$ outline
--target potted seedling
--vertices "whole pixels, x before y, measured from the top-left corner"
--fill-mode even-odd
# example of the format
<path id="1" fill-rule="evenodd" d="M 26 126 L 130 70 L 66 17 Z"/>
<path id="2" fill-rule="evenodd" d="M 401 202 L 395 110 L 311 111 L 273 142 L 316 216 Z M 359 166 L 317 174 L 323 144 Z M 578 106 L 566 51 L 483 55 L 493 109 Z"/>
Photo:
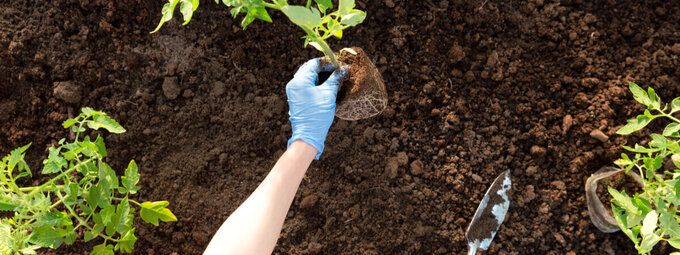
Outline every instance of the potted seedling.
<path id="1" fill-rule="evenodd" d="M 42 174 L 52 176 L 40 185 L 32 186 L 20 186 L 33 175 L 23 156 L 31 144 L 13 150 L 0 161 L 0 255 L 35 254 L 38 249 L 45 248 L 57 249 L 63 244 L 69 245 L 80 239 L 86 242 L 95 239 L 101 243 L 93 247 L 91 254 L 104 255 L 118 253 L 131 253 L 137 240 L 133 221 L 137 211 L 143 221 L 156 225 L 160 222 L 176 221 L 176 217 L 167 207 L 168 201 L 138 202 L 130 197 L 138 192 L 140 176 L 135 161 L 130 161 L 122 176 L 118 176 L 105 159 L 108 154 L 103 137 L 99 136 L 95 139 L 83 135 L 87 129 L 104 129 L 112 133 L 120 134 L 127 131 L 105 113 L 84 107 L 80 115 L 63 123 L 64 128 L 70 128 L 75 135 L 72 142 L 62 138 L 57 145 L 49 148 L 49 156 L 43 162 Z"/>
<path id="2" fill-rule="evenodd" d="M 384 81 L 379 71 L 364 51 L 357 47 L 343 49 L 336 54 L 328 44 L 327 40 L 333 37 L 341 39 L 345 29 L 356 26 L 364 21 L 366 13 L 355 8 L 355 0 L 340 0 L 336 10 L 332 0 L 314 0 L 315 7 L 311 0 L 307 0 L 306 5 L 293 5 L 284 0 L 222 0 L 223 4 L 230 8 L 230 12 L 233 17 L 243 15 L 240 25 L 244 30 L 256 19 L 272 23 L 269 11 L 280 11 L 293 23 L 305 31 L 304 42 L 305 47 L 309 45 L 323 53 L 327 61 L 337 68 L 344 64 L 350 66 L 349 77 L 343 83 L 338 95 L 336 115 L 341 119 L 356 120 L 371 117 L 380 113 L 386 107 L 387 97 Z M 188 24 L 199 5 L 199 0 L 169 0 L 162 8 L 162 17 L 157 27 L 152 33 L 158 31 L 164 24 L 173 18 L 174 11 L 178 5 L 184 20 L 183 25 Z"/>
<path id="3" fill-rule="evenodd" d="M 654 90 L 650 86 L 646 91 L 634 83 L 630 83 L 629 87 L 635 100 L 647 107 L 643 114 L 639 115 L 617 131 L 621 135 L 628 135 L 644 128 L 655 119 L 666 119 L 670 121 L 665 127 L 661 134 L 653 133 L 647 145 L 636 144 L 632 147 L 624 146 L 627 153 L 622 153 L 621 158 L 613 162 L 620 168 L 598 172 L 586 181 L 592 186 L 596 179 L 609 178 L 618 172 L 633 175 L 641 190 L 631 196 L 624 191 L 609 186 L 608 191 L 611 196 L 611 211 L 613 216 L 603 207 L 594 190 L 586 185 L 588 205 L 591 218 L 597 227 L 605 232 L 614 232 L 620 229 L 634 244 L 639 254 L 649 254 L 658 242 L 665 241 L 675 248 L 680 250 L 680 215 L 679 211 L 680 201 L 680 120 L 673 115 L 680 112 L 680 97 L 676 98 L 667 104 L 663 103 Z"/>

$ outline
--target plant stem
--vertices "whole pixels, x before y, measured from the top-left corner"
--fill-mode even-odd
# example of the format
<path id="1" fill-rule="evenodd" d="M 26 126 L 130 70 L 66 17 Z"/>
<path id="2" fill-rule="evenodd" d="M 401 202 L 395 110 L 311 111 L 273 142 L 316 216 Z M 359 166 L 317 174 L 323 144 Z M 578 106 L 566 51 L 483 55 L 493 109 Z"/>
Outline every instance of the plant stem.
<path id="1" fill-rule="evenodd" d="M 306 7 L 308 10 L 311 6 L 311 0 L 307 0 Z"/>
<path id="2" fill-rule="evenodd" d="M 335 69 L 338 69 L 340 66 L 338 62 L 334 53 L 327 43 L 323 40 L 315 38 L 315 42 L 321 47 L 324 54 L 329 59 L 331 63 Z"/>
<path id="3" fill-rule="evenodd" d="M 79 224 L 83 226 L 93 233 L 96 233 L 96 235 L 103 238 L 103 239 L 115 242 L 119 242 L 119 239 L 115 239 L 97 232 L 98 231 L 94 231 L 94 229 L 87 224 L 87 222 L 78 215 L 73 208 L 65 204 L 64 205 L 73 217 L 74 217 L 78 220 Z M 62 200 L 65 198 L 61 195 L 61 192 L 57 191 L 56 193 L 58 197 Z"/>
<path id="4" fill-rule="evenodd" d="M 128 200 L 129 202 L 134 204 L 140 207 L 141 207 L 141 204 L 135 200 L 131 199 L 128 198 Z M 122 201 L 123 199 L 121 198 L 113 197 L 113 201 L 114 200 Z"/>
<path id="5" fill-rule="evenodd" d="M 276 4 L 272 3 L 264 2 L 263 4 L 265 7 L 277 10 L 281 10 L 281 7 L 283 7 Z"/>
<path id="6" fill-rule="evenodd" d="M 53 178 L 49 180 L 41 185 L 37 187 L 31 187 L 34 188 L 28 195 L 31 196 L 38 192 L 43 191 L 47 186 L 67 175 L 79 167 L 90 162 L 94 160 L 96 158 L 90 158 L 72 167 Z"/>

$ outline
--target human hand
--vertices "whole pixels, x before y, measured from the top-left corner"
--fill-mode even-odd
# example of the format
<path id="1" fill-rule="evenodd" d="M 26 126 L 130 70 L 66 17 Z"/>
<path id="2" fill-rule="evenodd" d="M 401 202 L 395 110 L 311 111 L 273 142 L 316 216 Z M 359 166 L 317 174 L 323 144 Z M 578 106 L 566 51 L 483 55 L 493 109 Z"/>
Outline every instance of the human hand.
<path id="1" fill-rule="evenodd" d="M 317 151 L 315 158 L 318 160 L 323 151 L 326 137 L 335 115 L 337 93 L 340 83 L 348 73 L 348 67 L 345 66 L 335 70 L 331 64 L 321 65 L 319 57 L 308 61 L 301 66 L 295 74 L 293 78 L 286 86 L 286 93 L 288 98 L 289 112 L 292 129 L 292 135 L 288 142 L 289 147 L 295 140 L 301 140 L 313 146 Z M 333 71 L 329 78 L 321 85 L 316 86 L 319 72 L 323 71 Z"/>

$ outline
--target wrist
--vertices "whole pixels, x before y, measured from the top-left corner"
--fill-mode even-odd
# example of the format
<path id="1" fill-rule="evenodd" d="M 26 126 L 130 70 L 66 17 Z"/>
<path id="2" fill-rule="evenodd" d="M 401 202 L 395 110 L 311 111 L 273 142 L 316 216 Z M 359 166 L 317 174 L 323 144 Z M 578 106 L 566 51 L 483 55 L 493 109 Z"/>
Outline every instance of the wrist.
<path id="1" fill-rule="evenodd" d="M 320 154 L 317 149 L 311 144 L 300 139 L 295 140 L 291 141 L 293 142 L 289 142 L 288 148 L 286 152 L 295 155 L 306 158 L 314 159 L 318 159 L 317 155 L 321 155 Z"/>

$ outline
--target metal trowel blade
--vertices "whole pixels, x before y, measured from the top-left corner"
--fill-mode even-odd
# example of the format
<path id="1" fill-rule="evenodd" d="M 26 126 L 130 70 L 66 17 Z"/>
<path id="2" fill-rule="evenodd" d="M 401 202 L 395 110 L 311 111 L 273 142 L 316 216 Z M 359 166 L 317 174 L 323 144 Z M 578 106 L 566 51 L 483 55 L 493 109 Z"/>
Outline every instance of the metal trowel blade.
<path id="1" fill-rule="evenodd" d="M 465 235 L 468 242 L 469 250 L 468 254 L 476 254 L 477 249 L 487 250 L 499 228 L 505 219 L 510 203 L 510 192 L 512 188 L 512 183 L 509 170 L 500 174 L 494 181 L 486 192 L 479 205 L 473 218 L 468 226 Z"/>

